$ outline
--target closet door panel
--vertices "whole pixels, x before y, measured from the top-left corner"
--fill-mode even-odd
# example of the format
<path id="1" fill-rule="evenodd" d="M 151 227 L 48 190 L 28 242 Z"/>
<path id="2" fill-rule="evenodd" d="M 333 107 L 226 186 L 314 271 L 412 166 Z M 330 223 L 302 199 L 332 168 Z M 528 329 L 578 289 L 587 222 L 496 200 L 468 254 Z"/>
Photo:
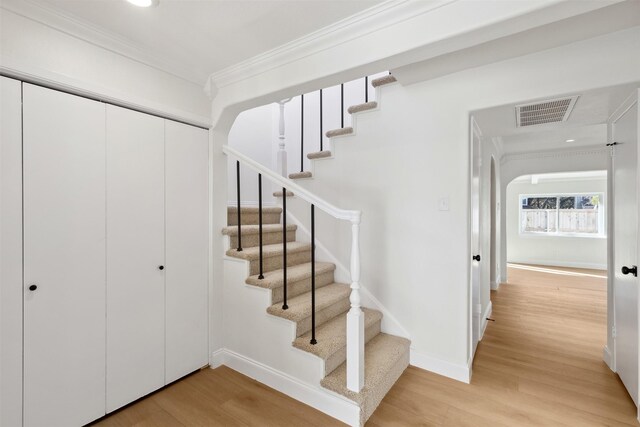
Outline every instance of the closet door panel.
<path id="1" fill-rule="evenodd" d="M 23 304 L 22 251 L 22 135 L 21 82 L 0 76 L 0 180 L 1 184 L 0 189 L 0 426 L 18 426 L 22 424 L 22 308 Z"/>
<path id="2" fill-rule="evenodd" d="M 165 283 L 164 270 L 158 269 L 164 262 L 164 119 L 109 105 L 107 109 L 107 357 L 107 413 L 163 386 L 165 363 Z"/>
<path id="3" fill-rule="evenodd" d="M 208 363 L 208 215 L 208 131 L 166 120 L 166 162 L 165 166 L 166 182 L 166 382 L 170 382 L 204 366 Z"/>
<path id="4" fill-rule="evenodd" d="M 105 414 L 105 104 L 35 86 L 24 84 L 24 315 L 24 426 L 64 426 L 83 425 Z"/>

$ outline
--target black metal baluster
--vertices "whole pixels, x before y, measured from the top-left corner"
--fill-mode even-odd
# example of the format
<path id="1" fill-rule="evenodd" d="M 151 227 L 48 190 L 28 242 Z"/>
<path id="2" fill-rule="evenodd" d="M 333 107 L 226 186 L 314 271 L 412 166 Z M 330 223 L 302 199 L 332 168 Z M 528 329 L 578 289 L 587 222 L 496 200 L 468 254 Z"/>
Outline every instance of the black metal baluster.
<path id="1" fill-rule="evenodd" d="M 368 76 L 365 76 L 365 103 L 369 102 L 368 101 L 368 87 L 369 85 L 368 80 Z"/>
<path id="2" fill-rule="evenodd" d="M 320 89 L 320 116 L 319 120 L 320 124 L 320 151 L 323 151 L 323 91 L 324 90 Z"/>
<path id="3" fill-rule="evenodd" d="M 237 252 L 242 251 L 241 238 L 241 217 L 240 188 L 240 163 L 238 160 L 236 163 L 237 187 L 237 227 L 238 231 L 237 240 L 238 240 L 237 245 Z"/>
<path id="4" fill-rule="evenodd" d="M 258 279 L 264 279 L 263 272 L 263 226 L 262 203 L 262 177 L 260 173 L 258 174 L 259 200 L 259 251 L 259 274 Z"/>
<path id="5" fill-rule="evenodd" d="M 312 334 L 311 337 L 310 344 L 314 345 L 318 343 L 317 342 L 315 336 L 315 223 L 314 206 L 312 203 L 311 208 L 311 306 L 311 322 L 312 320 L 311 329 Z"/>
<path id="6" fill-rule="evenodd" d="M 341 128 L 344 128 L 344 84 L 341 84 Z"/>
<path id="7" fill-rule="evenodd" d="M 283 186 L 282 190 L 283 198 L 283 211 L 282 215 L 283 221 L 283 303 L 282 310 L 288 310 L 287 299 L 287 234 L 286 203 L 286 198 L 287 190 Z"/>
<path id="8" fill-rule="evenodd" d="M 300 161 L 301 161 L 300 172 L 304 172 L 304 94 L 302 94 L 301 97 L 301 140 Z"/>

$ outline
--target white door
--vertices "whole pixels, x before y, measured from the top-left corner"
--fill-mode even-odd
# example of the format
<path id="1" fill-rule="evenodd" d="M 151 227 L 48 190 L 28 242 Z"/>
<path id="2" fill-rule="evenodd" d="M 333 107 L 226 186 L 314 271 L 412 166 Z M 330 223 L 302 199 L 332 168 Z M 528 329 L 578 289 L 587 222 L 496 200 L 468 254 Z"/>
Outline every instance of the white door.
<path id="1" fill-rule="evenodd" d="M 171 382 L 206 365 L 208 361 L 208 223 L 208 131 L 168 120 L 165 122 L 166 184 L 166 383 Z"/>
<path id="2" fill-rule="evenodd" d="M 616 371 L 637 406 L 638 402 L 638 278 L 626 269 L 638 265 L 637 253 L 638 213 L 637 187 L 638 143 L 638 107 L 637 95 L 610 124 L 612 140 L 617 143 L 614 149 L 613 164 L 614 178 L 614 263 L 613 269 L 614 279 L 614 303 L 616 336 L 615 345 Z"/>
<path id="3" fill-rule="evenodd" d="M 22 103 L 21 82 L 0 76 L 0 183 L 0 259 L 0 426 L 22 426 L 22 360 L 23 340 L 22 323 L 23 316 L 22 219 L 22 118 L 21 107 Z"/>
<path id="4" fill-rule="evenodd" d="M 471 135 L 472 133 L 470 158 L 471 160 L 471 178 L 470 199 L 471 207 L 471 252 L 470 256 L 471 268 L 472 308 L 472 354 L 474 354 L 479 340 L 481 323 L 480 319 L 482 312 L 481 308 L 480 293 L 481 272 L 480 263 L 482 260 L 480 252 L 480 183 L 481 151 L 480 136 L 474 125 L 472 120 Z"/>
<path id="5" fill-rule="evenodd" d="M 163 386 L 165 382 L 165 274 L 163 269 L 165 257 L 164 226 L 164 119 L 109 105 L 107 111 L 107 307 L 107 412 L 112 411 Z"/>
<path id="6" fill-rule="evenodd" d="M 105 104 L 24 83 L 23 113 L 24 199 L 24 426 L 41 426 L 62 427 L 83 425 L 105 414 Z"/>

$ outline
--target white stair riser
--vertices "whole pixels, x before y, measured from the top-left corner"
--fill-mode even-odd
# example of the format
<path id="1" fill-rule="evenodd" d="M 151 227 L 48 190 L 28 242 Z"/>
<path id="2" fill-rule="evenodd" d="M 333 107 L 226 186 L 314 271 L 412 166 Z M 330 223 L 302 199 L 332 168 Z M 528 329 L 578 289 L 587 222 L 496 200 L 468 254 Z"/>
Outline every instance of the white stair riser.
<path id="1" fill-rule="evenodd" d="M 267 233 L 263 231 L 263 245 L 266 245 L 282 243 L 282 231 L 273 231 Z M 259 246 L 259 234 L 254 233 L 250 234 L 242 233 L 242 247 L 244 248 L 255 247 Z M 292 242 L 296 240 L 296 230 L 289 230 L 287 233 L 287 241 Z M 236 248 L 238 242 L 237 236 L 230 236 L 231 248 Z"/>
<path id="2" fill-rule="evenodd" d="M 293 282 L 288 282 L 287 287 L 287 294 L 288 298 L 292 298 L 310 291 L 311 289 L 311 277 L 310 277 Z M 334 282 L 334 271 L 330 271 L 316 275 L 316 279 L 315 283 L 316 289 L 318 289 Z M 272 289 L 272 305 L 283 301 L 283 295 L 284 291 L 283 287 L 279 287 Z"/>

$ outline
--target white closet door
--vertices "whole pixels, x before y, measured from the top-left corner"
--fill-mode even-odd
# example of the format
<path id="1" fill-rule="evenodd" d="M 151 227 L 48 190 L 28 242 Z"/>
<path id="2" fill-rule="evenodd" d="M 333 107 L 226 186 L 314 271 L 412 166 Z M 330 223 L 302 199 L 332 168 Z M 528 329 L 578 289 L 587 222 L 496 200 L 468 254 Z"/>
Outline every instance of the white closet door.
<path id="1" fill-rule="evenodd" d="M 24 426 L 80 426 L 105 414 L 105 104 L 31 85 L 24 84 L 24 291 Z"/>
<path id="2" fill-rule="evenodd" d="M 208 316 L 207 312 L 208 252 L 208 131 L 166 120 L 166 263 L 166 382 L 171 382 L 208 364 Z"/>
<path id="3" fill-rule="evenodd" d="M 107 358 L 107 413 L 165 385 L 165 272 L 159 268 L 164 265 L 164 120 L 150 115 L 108 105 L 107 110 Z"/>
<path id="4" fill-rule="evenodd" d="M 22 426 L 22 308 L 23 304 L 22 251 L 22 141 L 21 82 L 0 76 L 0 180 L 1 184 L 0 189 L 0 426 Z"/>

